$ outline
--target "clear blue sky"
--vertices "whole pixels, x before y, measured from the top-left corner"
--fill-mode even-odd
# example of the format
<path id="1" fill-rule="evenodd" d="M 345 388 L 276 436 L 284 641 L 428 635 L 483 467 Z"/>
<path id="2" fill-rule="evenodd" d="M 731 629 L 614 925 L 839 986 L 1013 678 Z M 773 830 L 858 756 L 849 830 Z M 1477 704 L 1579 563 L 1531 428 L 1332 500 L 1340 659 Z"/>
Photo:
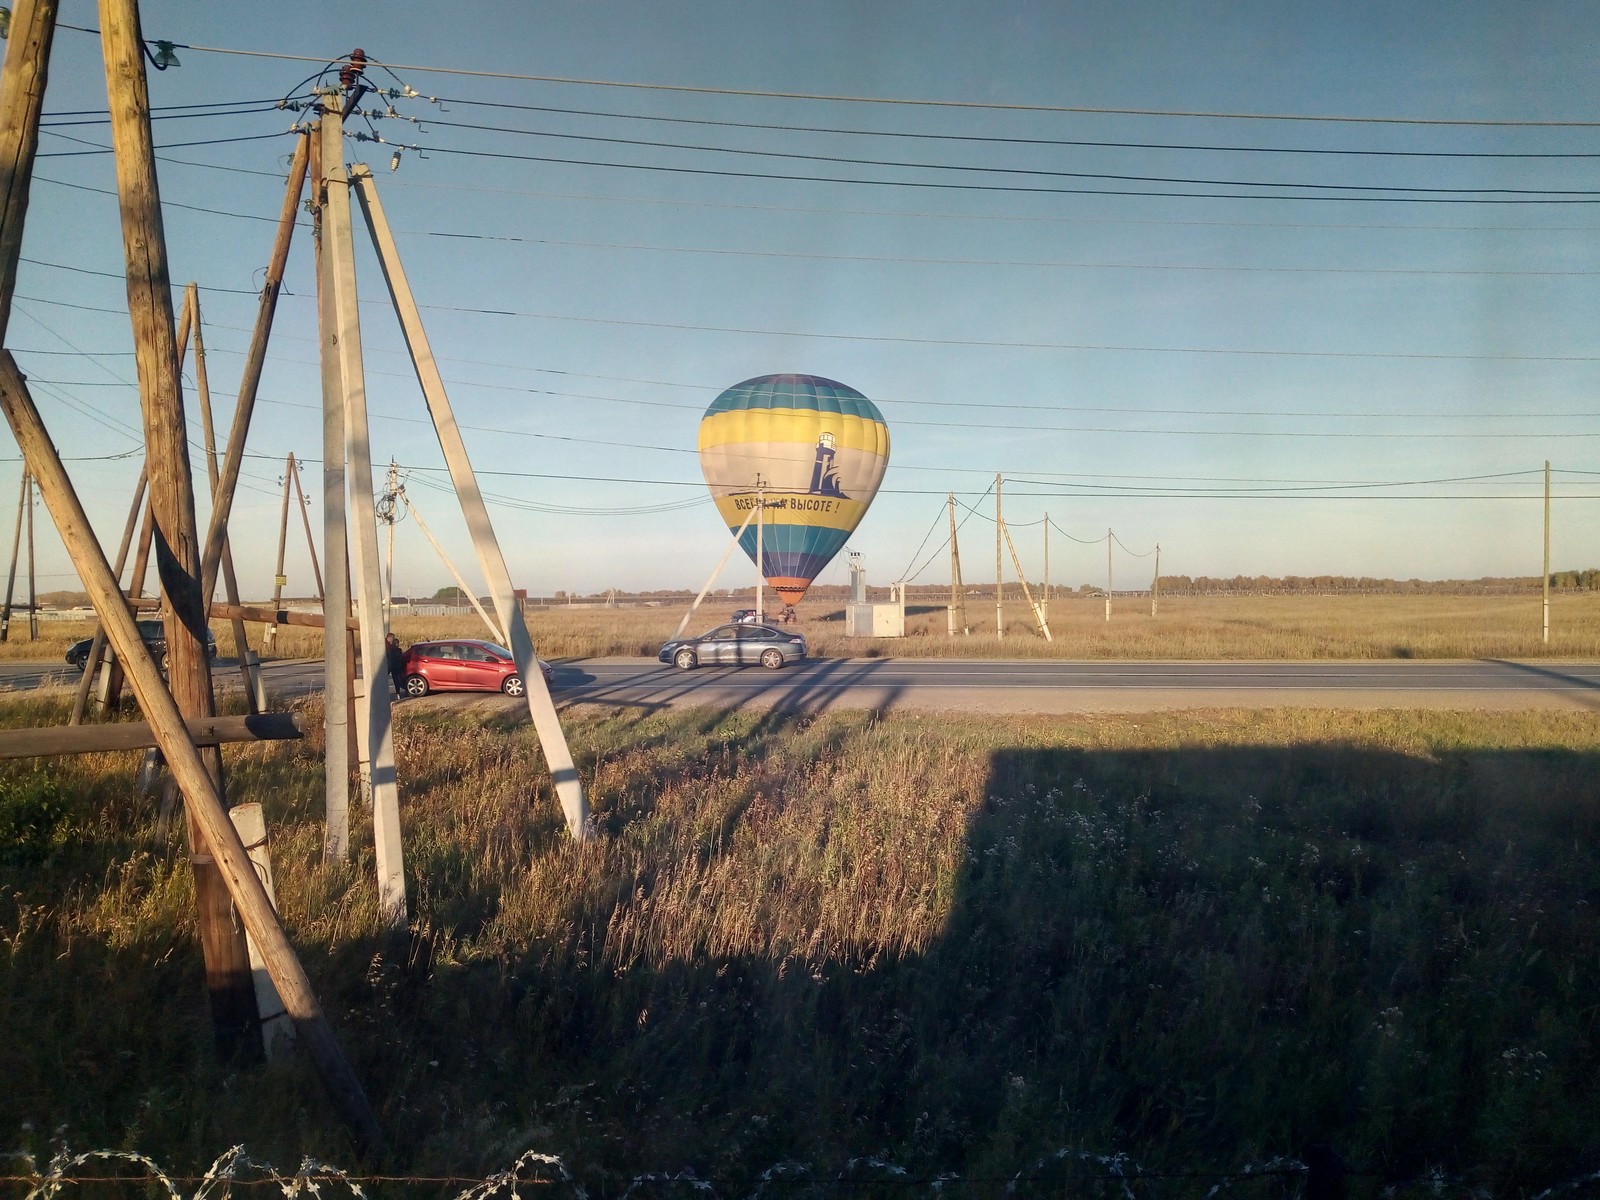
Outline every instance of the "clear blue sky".
<path id="1" fill-rule="evenodd" d="M 212 392 L 225 423 L 237 387 L 297 114 L 270 106 L 357 45 L 382 64 L 373 80 L 422 93 L 370 128 L 408 149 L 390 174 L 391 146 L 349 142 L 348 160 L 371 163 L 517 582 L 537 592 L 700 585 L 726 542 L 693 455 L 699 415 L 720 390 L 755 374 L 786 371 L 832 376 L 876 400 L 895 439 L 884 487 L 853 540 L 873 580 L 947 581 L 943 509 L 948 491 L 976 510 L 960 533 L 969 582 L 990 575 L 994 474 L 1031 577 L 1041 574 L 1043 514 L 1069 535 L 1161 550 L 1164 573 L 1455 577 L 1539 572 L 1541 463 L 1555 467 L 1554 567 L 1600 563 L 1600 403 L 1598 399 L 1600 156 L 1600 145 L 1592 48 L 1600 42 L 1600 8 L 1590 4 L 730 3 L 192 4 L 145 3 L 144 35 L 180 43 L 181 67 L 150 76 L 173 280 L 201 284 Z M 138 413 L 110 154 L 77 152 L 108 144 L 103 73 L 93 4 L 63 0 L 10 342 L 106 542 L 119 536 L 139 463 Z M 284 455 L 307 459 L 306 489 L 320 492 L 320 396 L 309 236 L 299 230 L 232 529 L 243 591 L 270 593 Z M 375 459 L 406 467 L 408 492 L 476 586 L 479 582 L 370 248 L 358 244 Z M 451 581 L 415 528 L 397 530 L 396 592 L 424 595 Z M 1051 534 L 1052 582 L 1102 580 L 1105 550 Z M 41 590 L 74 585 L 46 519 L 39 538 Z M 311 591 L 303 546 L 290 538 L 290 592 Z M 1118 583 L 1147 581 L 1151 563 L 1117 551 Z"/>

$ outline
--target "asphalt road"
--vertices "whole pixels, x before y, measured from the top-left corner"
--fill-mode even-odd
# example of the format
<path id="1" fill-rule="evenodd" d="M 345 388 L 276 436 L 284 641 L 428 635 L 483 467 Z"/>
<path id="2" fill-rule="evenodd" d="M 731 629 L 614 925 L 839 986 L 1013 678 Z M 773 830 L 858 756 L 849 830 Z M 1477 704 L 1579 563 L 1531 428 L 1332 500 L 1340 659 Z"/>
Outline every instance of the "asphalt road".
<path id="1" fill-rule="evenodd" d="M 1330 707 L 1339 708 L 1562 709 L 1600 711 L 1600 663 L 1543 661 L 1197 662 L 888 659 L 816 660 L 773 672 L 758 668 L 705 667 L 685 673 L 648 658 L 570 660 L 556 663 L 555 699 L 563 706 L 582 702 L 638 709 L 698 704 L 806 709 L 851 708 L 1038 713 L 1102 711 L 1135 712 L 1204 707 Z M 77 684 L 78 674 L 63 664 L 0 662 L 0 688 L 12 691 Z M 265 686 L 274 697 L 290 697 L 320 688 L 321 661 L 266 663 Z M 224 658 L 214 669 L 219 690 L 240 686 L 238 667 Z M 436 696 L 408 703 L 443 707 L 470 699 L 461 696 Z"/>

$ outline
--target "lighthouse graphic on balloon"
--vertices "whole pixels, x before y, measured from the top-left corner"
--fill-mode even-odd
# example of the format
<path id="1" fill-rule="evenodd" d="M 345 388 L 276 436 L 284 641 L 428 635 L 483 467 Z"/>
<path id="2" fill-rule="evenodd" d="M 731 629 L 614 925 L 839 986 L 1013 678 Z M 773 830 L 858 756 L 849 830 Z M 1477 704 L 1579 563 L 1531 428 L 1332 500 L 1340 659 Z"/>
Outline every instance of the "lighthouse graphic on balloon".
<path id="1" fill-rule="evenodd" d="M 884 476 L 889 460 L 889 433 L 881 413 L 868 397 L 846 385 L 820 376 L 778 373 L 749 379 L 720 393 L 700 423 L 698 443 L 702 470 L 720 516 L 732 534 L 741 531 L 740 545 L 754 562 L 757 554 L 757 529 L 745 522 L 753 507 L 764 502 L 760 573 L 788 605 L 796 604 L 860 523 Z"/>

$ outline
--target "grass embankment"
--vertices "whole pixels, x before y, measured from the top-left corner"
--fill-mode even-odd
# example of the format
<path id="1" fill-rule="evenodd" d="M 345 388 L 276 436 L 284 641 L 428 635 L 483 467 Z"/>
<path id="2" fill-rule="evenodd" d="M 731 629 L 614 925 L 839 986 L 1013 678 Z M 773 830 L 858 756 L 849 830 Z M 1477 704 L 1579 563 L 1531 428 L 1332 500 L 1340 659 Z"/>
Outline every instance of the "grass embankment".
<path id="1" fill-rule="evenodd" d="M 908 609 L 906 638 L 854 640 L 843 635 L 843 612 L 836 604 L 808 601 L 799 606 L 800 626 L 814 655 L 825 657 L 919 657 L 1115 659 L 1351 659 L 1600 658 L 1600 593 L 1556 593 L 1551 602 L 1551 641 L 1543 642 L 1540 596 L 1209 596 L 1162 598 L 1156 618 L 1150 615 L 1148 598 L 1118 597 L 1108 623 L 1103 598 L 1054 598 L 1048 614 L 1053 640 L 1045 643 L 1024 603 L 1009 600 L 1005 609 L 1006 637 L 996 638 L 992 597 L 970 596 L 967 608 L 973 635 L 949 638 L 945 609 L 913 605 Z M 684 608 L 532 609 L 526 618 L 539 652 L 547 658 L 654 655 L 679 624 Z M 397 617 L 394 626 L 404 642 L 450 636 L 487 637 L 483 623 L 467 608 L 459 617 Z M 45 622 L 40 642 L 12 641 L 0 645 L 0 657 L 59 659 L 70 643 L 93 632 L 90 625 Z M 264 658 L 314 658 L 322 656 L 320 631 L 301 627 L 281 627 L 274 648 L 263 650 L 262 625 L 247 623 L 248 642 Z M 689 626 L 699 633 L 728 618 L 730 601 L 704 604 Z M 221 655 L 235 653 L 230 624 L 213 622 Z"/>
<path id="2" fill-rule="evenodd" d="M 282 915 L 390 1136 L 392 1171 L 484 1174 L 531 1148 L 560 1154 L 594 1194 L 616 1194 L 636 1172 L 691 1168 L 724 1195 L 751 1194 L 763 1169 L 796 1160 L 823 1176 L 854 1155 L 883 1155 L 925 1180 L 945 1171 L 1000 1182 L 1059 1148 L 1123 1153 L 1152 1171 L 1222 1171 L 1322 1142 L 1380 1180 L 1410 1180 L 1435 1167 L 1488 1195 L 1560 1183 L 1600 1166 L 1600 811 L 1600 728 L 1588 715 L 1275 712 L 1000 720 L 696 712 L 568 714 L 568 729 L 601 831 L 589 846 L 567 841 L 526 726 L 405 713 L 397 728 L 413 926 L 406 936 L 379 932 L 366 836 L 349 866 L 322 864 L 318 741 L 230 749 L 230 795 L 266 804 Z M 354 1161 L 327 1103 L 302 1065 L 234 1072 L 213 1065 L 182 848 L 155 840 L 153 804 L 134 793 L 135 754 L 0 765 L 0 1145 L 140 1148 L 174 1171 L 201 1166 L 234 1142 L 273 1162 Z M 16 704 L 10 724 L 43 723 L 43 708 Z M 1166 1196 L 1205 1192 L 1207 1180 L 1162 1183 Z M 1057 1165 L 1035 1181 L 1052 1195 L 1067 1186 Z"/>

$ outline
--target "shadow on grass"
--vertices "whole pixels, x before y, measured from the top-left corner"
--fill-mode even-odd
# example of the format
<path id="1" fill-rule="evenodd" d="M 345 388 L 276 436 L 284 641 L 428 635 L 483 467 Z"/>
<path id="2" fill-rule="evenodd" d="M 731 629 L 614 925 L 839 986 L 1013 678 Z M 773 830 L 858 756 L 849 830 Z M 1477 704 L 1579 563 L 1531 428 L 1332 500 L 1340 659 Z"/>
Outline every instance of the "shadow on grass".
<path id="1" fill-rule="evenodd" d="M 620 1192 L 635 1173 L 691 1167 L 724 1195 L 751 1195 L 774 1163 L 807 1162 L 820 1178 L 877 1155 L 928 1181 L 958 1171 L 971 1195 L 995 1195 L 1021 1171 L 1023 1195 L 1106 1190 L 1065 1176 L 1060 1150 L 1123 1154 L 1150 1170 L 1216 1172 L 1324 1145 L 1379 1183 L 1416 1179 L 1434 1167 L 1490 1195 L 1549 1186 L 1594 1169 L 1600 1114 L 1600 815 L 1594 802 L 1600 755 L 1562 750 L 1440 752 L 1428 757 L 1336 744 L 1097 751 L 1059 740 L 968 748 L 987 759 L 971 787 L 947 782 L 954 759 L 902 757 L 937 740 L 937 721 L 896 723 L 888 741 L 875 714 L 682 712 L 652 718 L 621 712 L 591 731 L 583 765 L 609 836 L 602 847 L 560 849 L 549 805 L 504 813 L 487 836 L 524 839 L 509 857 L 569 880 L 547 921 L 515 927 L 521 877 L 473 870 L 475 850 L 419 797 L 406 818 L 442 848 L 407 865 L 423 876 L 414 940 L 347 938 L 310 968 L 407 1168 L 499 1169 L 528 1146 L 559 1152 L 598 1192 Z M 193 950 L 184 939 L 63 945 L 40 934 L 14 937 L 0 977 L 9 1087 L 0 1098 L 0 1128 L 69 1126 L 77 1141 L 185 1153 L 235 1140 L 336 1155 L 339 1137 L 313 1084 L 292 1074 L 263 1107 L 258 1086 L 226 1085 L 207 1063 Z M 86 861 L 52 874 L 0 868 L 4 929 L 25 925 L 42 885 L 85 888 L 111 865 L 85 848 Z M 126 1015 L 101 1027 L 84 979 L 113 986 Z M 1204 1195 L 1210 1178 L 1165 1181 L 1163 1196 Z M 862 792 L 872 755 L 887 763 L 880 792 Z"/>

